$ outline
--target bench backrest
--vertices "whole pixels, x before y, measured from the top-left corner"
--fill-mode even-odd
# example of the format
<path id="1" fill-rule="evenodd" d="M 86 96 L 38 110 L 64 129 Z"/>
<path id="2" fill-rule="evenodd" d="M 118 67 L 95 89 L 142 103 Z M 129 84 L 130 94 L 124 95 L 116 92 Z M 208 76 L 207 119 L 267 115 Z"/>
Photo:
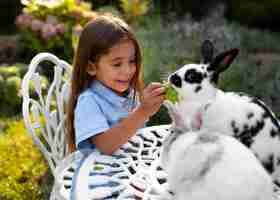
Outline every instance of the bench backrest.
<path id="1" fill-rule="evenodd" d="M 71 66 L 66 62 L 49 53 L 40 53 L 33 58 L 29 66 L 28 72 L 24 76 L 21 88 L 23 99 L 22 109 L 24 122 L 26 127 L 34 142 L 39 148 L 45 157 L 52 171 L 53 175 L 55 175 L 55 168 L 65 156 L 67 152 L 67 147 L 65 139 L 65 117 L 66 103 L 69 91 L 69 81 L 71 77 Z M 50 80 L 48 85 L 45 87 L 42 72 L 47 69 L 42 69 L 42 64 L 47 62 L 47 67 L 52 67 Z"/>

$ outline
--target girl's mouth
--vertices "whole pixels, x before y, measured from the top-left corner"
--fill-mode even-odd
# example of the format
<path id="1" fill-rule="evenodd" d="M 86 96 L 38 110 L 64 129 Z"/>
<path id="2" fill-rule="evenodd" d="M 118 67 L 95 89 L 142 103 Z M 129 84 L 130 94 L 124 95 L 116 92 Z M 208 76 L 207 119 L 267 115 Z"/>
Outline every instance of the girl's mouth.
<path id="1" fill-rule="evenodd" d="M 125 84 L 129 84 L 129 81 L 127 80 L 125 81 L 121 80 L 117 80 L 118 83 Z"/>

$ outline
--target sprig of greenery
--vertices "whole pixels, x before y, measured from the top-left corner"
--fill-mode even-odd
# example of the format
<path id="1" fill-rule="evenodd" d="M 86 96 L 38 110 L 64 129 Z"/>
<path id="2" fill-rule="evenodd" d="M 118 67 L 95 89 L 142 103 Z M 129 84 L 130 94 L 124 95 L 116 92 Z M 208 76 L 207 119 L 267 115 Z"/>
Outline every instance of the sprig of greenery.
<path id="1" fill-rule="evenodd" d="M 163 85 L 165 89 L 165 96 L 166 100 L 167 100 L 174 104 L 179 102 L 179 98 L 180 100 L 178 92 L 172 87 L 170 83 L 167 82 L 163 82 Z"/>

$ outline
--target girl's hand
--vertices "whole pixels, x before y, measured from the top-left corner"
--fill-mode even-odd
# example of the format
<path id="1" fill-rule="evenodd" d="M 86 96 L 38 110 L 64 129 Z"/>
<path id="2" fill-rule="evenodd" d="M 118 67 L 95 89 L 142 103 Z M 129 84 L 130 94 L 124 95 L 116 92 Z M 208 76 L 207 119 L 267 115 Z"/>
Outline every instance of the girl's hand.
<path id="1" fill-rule="evenodd" d="M 161 83 L 156 82 L 152 82 L 144 89 L 143 93 L 143 97 L 141 103 L 139 107 L 147 117 L 149 117 L 155 114 L 159 109 L 163 102 L 165 98 L 164 93 L 165 89 L 162 85 Z"/>

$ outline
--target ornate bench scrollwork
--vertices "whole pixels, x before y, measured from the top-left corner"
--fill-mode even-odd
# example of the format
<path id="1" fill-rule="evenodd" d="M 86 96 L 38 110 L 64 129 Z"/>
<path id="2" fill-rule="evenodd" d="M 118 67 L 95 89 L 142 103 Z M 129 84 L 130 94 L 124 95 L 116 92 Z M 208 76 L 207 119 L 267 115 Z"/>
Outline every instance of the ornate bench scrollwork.
<path id="1" fill-rule="evenodd" d="M 94 152 L 89 153 L 81 152 L 76 152 L 67 156 L 67 146 L 65 140 L 65 108 L 68 97 L 69 89 L 69 81 L 71 77 L 71 66 L 64 61 L 49 53 L 40 53 L 33 58 L 24 77 L 21 90 L 23 98 L 23 103 L 22 108 L 25 125 L 34 142 L 43 154 L 48 163 L 55 180 L 50 199 L 70 199 L 71 194 L 75 196 L 75 199 L 99 199 L 110 197 L 120 199 L 132 199 L 143 198 L 151 192 L 152 196 L 162 190 L 161 186 L 166 184 L 166 176 L 160 167 L 153 163 L 159 156 L 159 149 L 162 144 L 164 136 L 168 133 L 169 125 L 155 126 L 142 129 L 124 145 L 111 157 Z M 93 174 L 100 176 L 100 184 L 103 179 L 110 178 L 111 184 L 110 189 L 91 181 Z M 42 74 L 46 69 L 49 75 L 46 79 Z M 48 84 L 45 82 L 48 78 Z M 154 172 L 150 171 L 152 168 Z"/>

